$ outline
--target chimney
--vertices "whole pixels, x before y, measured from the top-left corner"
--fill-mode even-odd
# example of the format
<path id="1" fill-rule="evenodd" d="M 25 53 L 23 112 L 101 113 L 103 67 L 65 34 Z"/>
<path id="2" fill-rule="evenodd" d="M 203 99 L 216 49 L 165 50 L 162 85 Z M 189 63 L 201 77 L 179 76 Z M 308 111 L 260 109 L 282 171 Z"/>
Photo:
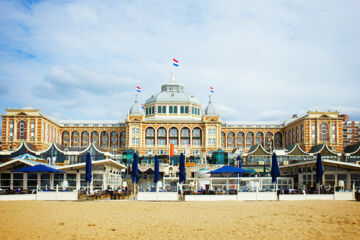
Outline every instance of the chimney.
<path id="1" fill-rule="evenodd" d="M 293 114 L 292 118 L 298 118 L 298 115 L 297 114 Z"/>

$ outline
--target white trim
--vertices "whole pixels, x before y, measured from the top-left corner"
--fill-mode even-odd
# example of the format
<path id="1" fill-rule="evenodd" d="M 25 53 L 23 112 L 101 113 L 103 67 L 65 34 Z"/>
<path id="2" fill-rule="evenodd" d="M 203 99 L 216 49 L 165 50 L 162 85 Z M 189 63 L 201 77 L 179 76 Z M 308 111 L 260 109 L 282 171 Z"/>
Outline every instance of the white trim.
<path id="1" fill-rule="evenodd" d="M 111 159 L 104 159 L 102 160 L 98 160 L 92 161 L 92 165 L 99 165 L 107 163 L 111 163 L 116 165 L 121 168 L 126 168 L 126 166 L 115 161 Z M 84 161 L 83 163 L 71 164 L 72 165 L 61 166 L 57 169 L 66 170 L 64 169 L 76 168 L 85 167 L 86 165 L 86 163 Z"/>
<path id="2" fill-rule="evenodd" d="M 286 153 L 286 155 L 287 155 L 294 151 L 297 145 L 298 147 L 301 151 L 302 153 L 303 151 L 304 155 L 310 155 L 310 153 L 306 152 L 300 147 L 298 143 L 296 143 L 294 147 L 291 151 Z"/>

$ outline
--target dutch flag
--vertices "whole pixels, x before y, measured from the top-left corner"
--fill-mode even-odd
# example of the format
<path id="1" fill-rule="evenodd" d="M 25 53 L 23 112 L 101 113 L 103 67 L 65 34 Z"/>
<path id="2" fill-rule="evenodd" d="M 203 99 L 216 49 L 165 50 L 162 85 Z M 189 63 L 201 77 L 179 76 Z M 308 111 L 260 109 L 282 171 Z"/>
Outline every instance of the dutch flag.
<path id="1" fill-rule="evenodd" d="M 144 109 L 143 103 L 142 105 L 141 103 L 141 108 Z"/>
<path id="2" fill-rule="evenodd" d="M 214 90 L 212 86 L 210 86 L 210 92 L 213 93 L 214 93 Z"/>
<path id="3" fill-rule="evenodd" d="M 140 93 L 141 92 L 141 88 L 138 86 L 136 86 L 136 91 Z"/>
<path id="4" fill-rule="evenodd" d="M 177 67 L 179 66 L 179 61 L 177 59 L 173 58 L 173 64 L 176 68 Z"/>

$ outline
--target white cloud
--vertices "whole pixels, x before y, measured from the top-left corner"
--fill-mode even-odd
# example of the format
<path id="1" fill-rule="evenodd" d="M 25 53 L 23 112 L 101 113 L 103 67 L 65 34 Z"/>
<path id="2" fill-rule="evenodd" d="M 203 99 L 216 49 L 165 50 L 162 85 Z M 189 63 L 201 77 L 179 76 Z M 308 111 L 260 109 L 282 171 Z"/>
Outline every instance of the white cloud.
<path id="1" fill-rule="evenodd" d="M 346 111 L 355 118 L 360 118 L 360 113 L 356 110 L 359 103 L 358 93 L 360 88 L 359 76 L 360 50 L 360 31 L 357 25 L 360 20 L 358 13 L 359 1 L 334 2 L 324 1 L 262 1 L 258 2 L 228 1 L 183 1 L 179 2 L 137 1 L 103 1 L 81 0 L 58 2 L 46 1 L 30 5 L 30 9 L 22 6 L 20 2 L 0 2 L 0 100 L 11 107 L 32 105 L 51 115 L 59 115 L 63 118 L 93 119 L 124 118 L 133 101 L 134 85 L 141 85 L 143 91 L 139 97 L 142 102 L 160 89 L 160 85 L 168 80 L 172 56 L 180 58 L 180 66 L 175 73 L 176 79 L 185 85 L 185 90 L 194 95 L 206 106 L 209 84 L 215 88 L 214 103 L 224 120 L 280 120 L 316 106 L 344 106 L 338 110 Z"/>

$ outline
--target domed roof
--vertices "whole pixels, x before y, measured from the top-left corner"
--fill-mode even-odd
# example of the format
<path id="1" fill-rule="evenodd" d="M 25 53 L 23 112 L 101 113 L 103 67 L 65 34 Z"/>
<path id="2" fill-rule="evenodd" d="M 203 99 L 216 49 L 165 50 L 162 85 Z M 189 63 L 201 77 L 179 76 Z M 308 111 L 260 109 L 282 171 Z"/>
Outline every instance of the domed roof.
<path id="1" fill-rule="evenodd" d="M 205 109 L 205 115 L 218 115 L 218 114 L 213 104 L 212 103 L 211 98 L 211 94 L 209 97 L 209 102 Z"/>
<path id="2" fill-rule="evenodd" d="M 184 87 L 182 84 L 175 82 L 173 75 L 172 75 L 169 82 L 162 85 L 161 90 L 161 92 L 157 94 L 151 96 L 145 103 L 146 104 L 157 102 L 163 103 L 167 102 L 186 103 L 194 103 L 200 105 L 200 103 L 195 97 L 191 95 L 186 93 L 183 91 Z"/>
<path id="3" fill-rule="evenodd" d="M 142 113 L 142 111 L 138 104 L 138 102 L 136 99 L 134 103 L 132 106 L 129 111 L 129 114 L 134 115 L 141 115 Z"/>

